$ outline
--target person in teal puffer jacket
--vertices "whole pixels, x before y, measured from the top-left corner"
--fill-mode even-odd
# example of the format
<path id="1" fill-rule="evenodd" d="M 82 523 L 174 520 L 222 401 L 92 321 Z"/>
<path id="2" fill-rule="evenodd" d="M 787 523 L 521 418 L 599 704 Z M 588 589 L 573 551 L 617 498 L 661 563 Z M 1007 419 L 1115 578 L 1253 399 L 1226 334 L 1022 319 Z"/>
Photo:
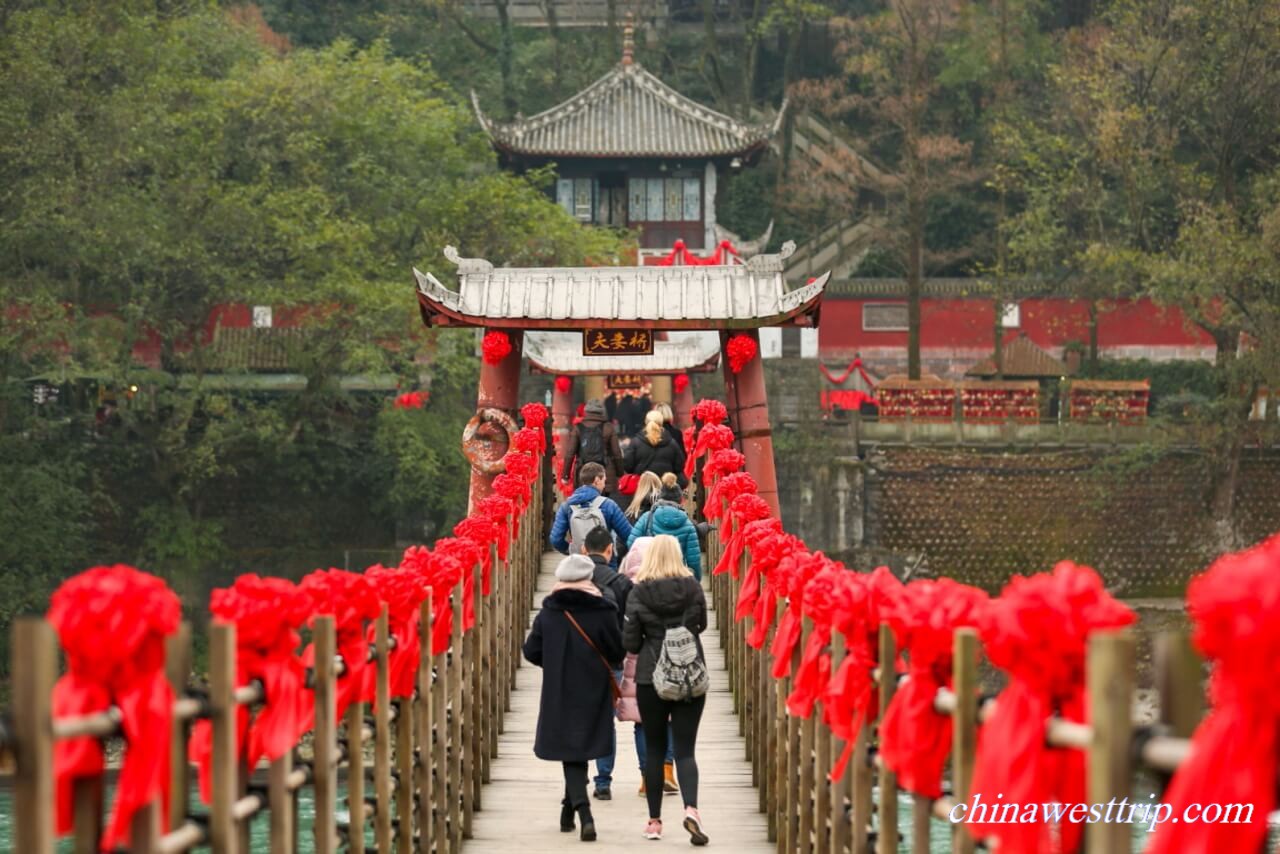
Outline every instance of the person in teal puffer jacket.
<path id="1" fill-rule="evenodd" d="M 668 473 L 662 477 L 663 488 L 659 498 L 652 507 L 641 515 L 633 525 L 628 540 L 628 547 L 638 538 L 665 534 L 674 536 L 681 545 L 685 564 L 692 572 L 696 579 L 701 580 L 701 552 L 696 529 L 681 505 L 683 497 L 674 474 Z"/>

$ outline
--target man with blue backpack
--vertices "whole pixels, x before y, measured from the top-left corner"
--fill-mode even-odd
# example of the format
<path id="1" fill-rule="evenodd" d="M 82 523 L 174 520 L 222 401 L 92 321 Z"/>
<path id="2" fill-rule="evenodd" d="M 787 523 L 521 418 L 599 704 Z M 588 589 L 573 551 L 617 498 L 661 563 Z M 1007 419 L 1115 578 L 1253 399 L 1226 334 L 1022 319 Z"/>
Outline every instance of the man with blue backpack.
<path id="1" fill-rule="evenodd" d="M 619 552 L 625 548 L 631 533 L 631 526 L 620 507 L 613 501 L 602 494 L 605 487 L 606 475 L 604 467 L 597 463 L 585 463 L 579 470 L 579 488 L 559 507 L 549 537 L 550 546 L 560 553 L 581 552 L 588 533 L 598 526 L 606 527 L 617 544 L 611 559 L 611 565 L 616 568 L 620 557 Z"/>

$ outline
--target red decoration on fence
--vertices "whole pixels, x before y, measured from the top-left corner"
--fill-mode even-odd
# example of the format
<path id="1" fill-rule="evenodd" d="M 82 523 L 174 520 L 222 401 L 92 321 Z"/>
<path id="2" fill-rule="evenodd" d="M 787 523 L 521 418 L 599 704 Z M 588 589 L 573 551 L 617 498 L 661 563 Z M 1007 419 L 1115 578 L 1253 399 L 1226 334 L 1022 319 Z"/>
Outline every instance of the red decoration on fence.
<path id="1" fill-rule="evenodd" d="M 691 477 L 696 467 L 697 460 L 706 454 L 728 448 L 732 445 L 734 438 L 733 430 L 723 424 L 713 423 L 705 426 L 698 432 L 696 440 L 686 457 L 685 468 L 686 477 Z"/>
<path id="2" fill-rule="evenodd" d="M 855 370 L 859 373 L 862 380 L 869 388 L 874 388 L 875 384 L 864 368 L 861 358 L 855 358 L 839 376 L 834 376 L 824 363 L 819 362 L 819 368 L 824 377 L 834 385 L 842 385 Z"/>
<path id="3" fill-rule="evenodd" d="M 721 424 L 729 417 L 725 404 L 718 400 L 711 398 L 705 398 L 694 405 L 691 411 L 692 417 L 704 425 L 715 424 Z"/>
<path id="4" fill-rule="evenodd" d="M 499 559 L 504 561 L 508 559 L 510 541 L 512 534 L 508 527 L 515 515 L 515 507 L 509 499 L 499 495 L 490 495 L 481 500 L 475 509 L 477 514 L 489 519 L 497 528 L 499 538 L 497 542 Z"/>
<path id="5" fill-rule="evenodd" d="M 730 338 L 726 346 L 726 353 L 731 370 L 735 374 L 740 373 L 743 369 L 758 354 L 758 346 L 755 340 L 746 334 L 736 334 Z"/>
<path id="6" fill-rule="evenodd" d="M 673 379 L 673 389 L 676 394 L 681 394 L 690 386 L 690 377 L 686 374 L 675 375 Z"/>
<path id="7" fill-rule="evenodd" d="M 511 353 L 513 348 L 509 336 L 503 332 L 494 330 L 486 333 L 482 340 L 482 358 L 487 365 L 495 366 L 500 363 Z"/>
<path id="8" fill-rule="evenodd" d="M 54 717 L 84 715 L 107 710 L 114 703 L 122 712 L 121 728 L 127 744 L 118 780 L 114 812 L 101 841 L 103 852 L 128 845 L 132 818 L 139 809 L 159 797 L 167 821 L 171 716 L 174 696 L 164 672 L 166 637 L 177 630 L 181 616 L 179 600 L 163 581 L 124 564 L 91 568 L 63 583 L 52 596 L 47 618 L 58 635 L 67 660 L 67 672 L 55 683 L 52 700 Z M 102 743 L 86 737 L 58 741 L 53 748 L 59 834 L 72 830 L 72 793 L 75 779 L 102 775 L 104 763 Z"/>
<path id="9" fill-rule="evenodd" d="M 1085 722 L 1084 684 L 1087 637 L 1095 631 L 1121 628 L 1135 622 L 1135 613 L 1108 594 L 1093 569 L 1064 560 L 1051 572 L 1027 577 L 1016 576 L 984 612 L 980 634 L 990 662 L 1008 673 L 1009 681 L 980 733 L 971 793 L 987 803 L 996 803 L 998 793 L 1006 803 L 1037 804 L 1046 802 L 1085 803 L 1085 754 L 1078 750 L 1049 748 L 1045 739 L 1045 722 L 1054 713 L 1069 721 Z M 1060 844 L 1054 844 L 1046 824 L 968 823 L 974 838 L 997 837 L 1002 852 L 1075 852 L 1080 844 L 1083 825 L 1069 822 L 1061 824 Z"/>
<path id="10" fill-rule="evenodd" d="M 372 700 L 374 685 L 374 670 L 368 665 L 368 646 L 364 625 L 367 620 L 376 619 L 380 612 L 381 604 L 372 584 L 362 575 L 338 569 L 315 570 L 303 578 L 300 587 L 310 597 L 313 610 L 312 618 L 329 614 L 334 617 L 337 652 L 344 662 L 345 672 L 336 682 L 336 718 L 340 721 L 350 703 Z M 314 643 L 304 651 L 304 663 L 314 664 Z"/>
<path id="11" fill-rule="evenodd" d="M 250 707 L 242 705 L 237 708 L 237 757 L 253 769 L 262 757 L 272 761 L 286 754 L 313 725 L 313 695 L 305 689 L 305 669 L 298 652 L 302 641 L 297 631 L 306 623 L 313 609 L 310 596 L 288 580 L 247 574 L 239 576 L 229 588 L 215 589 L 210 596 L 210 614 L 217 620 L 236 625 L 236 686 L 244 686 L 256 680 L 263 685 L 265 701 L 250 723 Z M 202 719 L 193 726 L 188 749 L 191 760 L 198 766 L 201 798 L 208 804 L 212 795 L 212 724 Z"/>
<path id="12" fill-rule="evenodd" d="M 366 569 L 365 575 L 372 584 L 380 600 L 387 605 L 389 637 L 395 642 L 388 655 L 389 693 L 391 699 L 411 698 L 413 694 L 420 662 L 421 605 L 428 595 L 428 585 L 422 576 L 413 571 L 376 565 Z M 369 625 L 367 639 L 370 645 L 376 644 L 376 625 Z"/>
<path id="13" fill-rule="evenodd" d="M 411 391 L 398 395 L 393 402 L 396 409 L 422 409 L 429 400 L 429 393 L 424 391 Z"/>
<path id="14" fill-rule="evenodd" d="M 905 587 L 895 610 L 889 614 L 889 622 L 908 660 L 908 679 L 896 692 L 881 722 L 880 754 L 886 766 L 897 774 L 899 787 L 933 799 L 941 797 L 941 778 L 951 747 L 952 719 L 934 710 L 934 700 L 940 687 L 952 688 L 954 632 L 963 627 L 977 628 L 982 611 L 989 601 L 985 591 L 947 579 L 914 581 Z M 963 702 L 972 702 L 975 698 L 964 698 Z"/>
<path id="15" fill-rule="evenodd" d="M 462 620 L 462 632 L 470 631 L 475 626 L 475 587 L 473 579 L 474 569 L 478 566 L 482 567 L 481 549 L 471 540 L 454 537 L 437 540 L 433 552 L 433 559 L 437 562 L 454 562 L 458 568 L 458 579 L 461 585 L 463 611 Z"/>
<path id="16" fill-rule="evenodd" d="M 728 511 L 733 522 L 733 529 L 727 538 L 723 554 L 713 571 L 716 575 L 729 572 L 734 579 L 739 576 L 739 562 L 745 543 L 745 528 L 747 523 L 768 518 L 772 515 L 771 507 L 764 499 L 753 493 L 737 496 L 731 503 Z"/>
<path id="17" fill-rule="evenodd" d="M 1268 816 L 1276 807 L 1276 778 L 1280 763 L 1280 693 L 1276 690 L 1280 657 L 1280 538 L 1279 534 L 1248 550 L 1223 556 L 1190 582 L 1187 595 L 1188 610 L 1195 625 L 1193 641 L 1205 658 L 1213 663 L 1208 691 L 1212 707 L 1193 735 L 1189 757 L 1174 777 L 1164 799 L 1172 808 L 1171 816 L 1182 816 L 1189 803 L 1248 804 L 1252 812 L 1247 823 L 1178 822 L 1161 825 L 1147 851 L 1151 854 L 1197 851 L 1260 851 L 1265 846 Z"/>
<path id="18" fill-rule="evenodd" d="M 555 390 L 561 394 L 569 394 L 572 388 L 572 377 L 562 375 L 556 377 L 554 383 Z"/>

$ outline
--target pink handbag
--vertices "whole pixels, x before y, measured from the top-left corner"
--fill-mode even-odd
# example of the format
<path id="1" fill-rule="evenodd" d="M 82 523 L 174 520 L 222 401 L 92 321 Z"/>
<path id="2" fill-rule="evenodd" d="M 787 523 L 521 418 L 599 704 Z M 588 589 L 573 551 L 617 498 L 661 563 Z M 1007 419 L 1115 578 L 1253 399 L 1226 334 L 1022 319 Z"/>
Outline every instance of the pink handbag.
<path id="1" fill-rule="evenodd" d="M 616 718 L 621 721 L 639 723 L 641 719 L 636 696 L 636 687 L 635 676 L 638 656 L 634 654 L 627 654 L 624 663 L 623 679 L 620 686 L 622 695 L 615 703 Z"/>

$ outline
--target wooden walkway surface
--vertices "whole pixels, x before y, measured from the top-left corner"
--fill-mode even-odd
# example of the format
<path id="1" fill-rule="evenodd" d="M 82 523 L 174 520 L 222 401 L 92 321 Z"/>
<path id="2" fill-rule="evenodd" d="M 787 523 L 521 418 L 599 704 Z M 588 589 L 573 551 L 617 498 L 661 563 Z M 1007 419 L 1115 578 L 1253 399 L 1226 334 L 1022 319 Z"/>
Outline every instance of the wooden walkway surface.
<path id="1" fill-rule="evenodd" d="M 660 846 L 689 845 L 689 836 L 679 824 L 683 811 L 680 796 L 668 796 L 663 803 L 664 839 L 658 844 L 641 836 L 648 812 L 645 799 L 637 795 L 640 780 L 631 723 L 618 723 L 618 755 L 613 774 L 613 800 L 591 802 L 600 841 L 591 845 L 579 842 L 577 835 L 559 832 L 559 814 L 563 780 L 560 764 L 538 760 L 532 752 L 542 672 L 525 662 L 518 673 L 517 686 L 499 743 L 499 757 L 492 764 L 492 782 L 484 787 L 483 809 L 474 815 L 473 838 L 464 844 L 465 854 L 537 854 L 568 851 L 584 845 L 585 850 L 603 849 L 612 852 L 656 852 Z M 744 757 L 744 741 L 739 736 L 713 612 L 710 626 L 702 637 L 713 682 L 700 728 L 696 754 L 700 771 L 699 809 L 712 846 L 745 854 L 771 854 L 776 849 L 766 838 L 766 817 L 758 811 L 758 794 L 751 784 L 751 769 Z M 555 582 L 552 573 L 561 556 L 551 553 L 544 555 L 535 606 Z"/>

